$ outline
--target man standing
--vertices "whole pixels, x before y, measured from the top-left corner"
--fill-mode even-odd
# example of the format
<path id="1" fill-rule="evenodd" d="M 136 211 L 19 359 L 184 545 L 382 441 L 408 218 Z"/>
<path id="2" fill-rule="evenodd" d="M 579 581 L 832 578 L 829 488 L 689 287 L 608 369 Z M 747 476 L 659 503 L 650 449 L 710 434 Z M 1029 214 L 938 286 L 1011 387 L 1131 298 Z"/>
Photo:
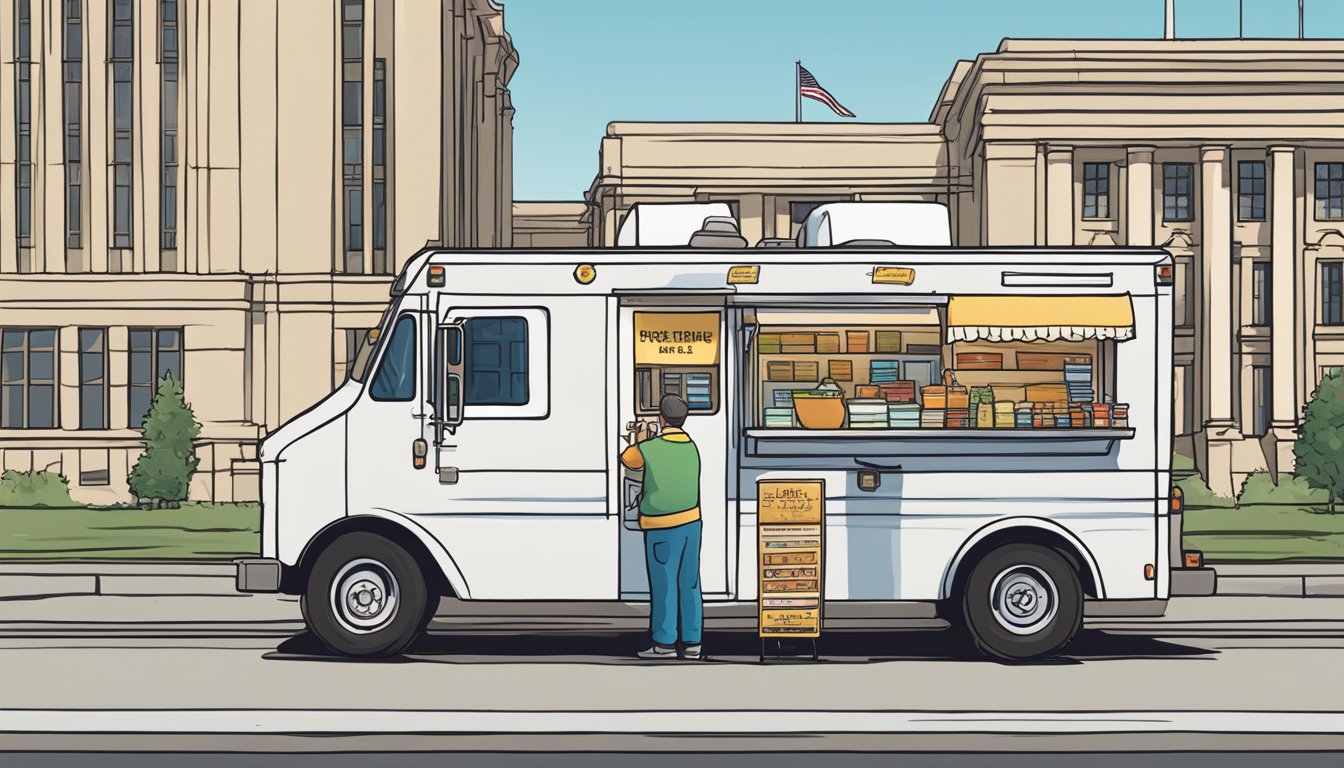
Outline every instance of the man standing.
<path id="1" fill-rule="evenodd" d="M 639 504 L 641 528 L 645 537 L 645 550 L 651 596 L 651 629 L 653 646 L 637 655 L 646 659 L 677 659 L 677 643 L 680 638 L 684 659 L 701 659 L 702 605 L 700 574 L 701 523 L 699 510 L 700 456 L 689 435 L 681 429 L 688 414 L 687 402 L 675 395 L 665 395 L 659 405 L 660 434 L 645 440 L 635 435 L 619 457 L 625 468 L 643 471 L 643 489 Z M 680 617 L 680 636 L 678 632 L 678 613 Z"/>

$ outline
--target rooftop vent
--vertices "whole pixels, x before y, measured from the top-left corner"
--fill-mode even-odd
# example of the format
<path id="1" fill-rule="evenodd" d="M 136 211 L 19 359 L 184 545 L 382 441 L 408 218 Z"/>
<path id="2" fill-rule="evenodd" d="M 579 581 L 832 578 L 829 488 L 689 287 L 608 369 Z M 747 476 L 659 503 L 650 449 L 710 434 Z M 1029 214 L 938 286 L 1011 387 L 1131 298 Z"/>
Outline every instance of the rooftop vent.
<path id="1" fill-rule="evenodd" d="M 920 202 L 842 202 L 824 204 L 812 210 L 803 223 L 798 238 L 800 247 L 867 246 L 950 246 L 951 242 L 948 209 L 942 203 Z"/>
<path id="2" fill-rule="evenodd" d="M 730 216 L 710 216 L 705 219 L 700 229 L 691 236 L 688 245 L 694 248 L 745 248 L 747 243 L 738 230 L 737 222 Z"/>
<path id="3" fill-rule="evenodd" d="M 721 224 L 716 224 L 717 229 L 706 229 L 709 220 L 725 220 L 731 224 L 731 234 L 738 234 L 738 228 L 729 205 L 724 202 L 710 203 L 638 203 L 632 206 L 621 223 L 616 240 L 617 247 L 686 247 L 696 236 L 707 233 L 726 234 Z M 745 247 L 744 240 L 741 246 L 724 246 L 714 245 L 705 247 Z"/>

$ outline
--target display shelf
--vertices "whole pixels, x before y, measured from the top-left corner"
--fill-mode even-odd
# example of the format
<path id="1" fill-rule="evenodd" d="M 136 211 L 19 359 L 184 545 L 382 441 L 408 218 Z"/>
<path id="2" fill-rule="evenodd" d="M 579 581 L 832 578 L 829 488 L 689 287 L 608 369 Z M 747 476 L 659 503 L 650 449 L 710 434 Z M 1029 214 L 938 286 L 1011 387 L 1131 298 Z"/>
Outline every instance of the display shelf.
<path id="1" fill-rule="evenodd" d="M 1117 441 L 1132 439 L 1136 433 L 1133 428 L 1077 429 L 849 429 L 824 430 L 759 428 L 746 430 L 745 450 L 748 456 L 784 457 L 842 455 L 855 456 L 907 456 L 1104 455 L 1110 452 Z"/>

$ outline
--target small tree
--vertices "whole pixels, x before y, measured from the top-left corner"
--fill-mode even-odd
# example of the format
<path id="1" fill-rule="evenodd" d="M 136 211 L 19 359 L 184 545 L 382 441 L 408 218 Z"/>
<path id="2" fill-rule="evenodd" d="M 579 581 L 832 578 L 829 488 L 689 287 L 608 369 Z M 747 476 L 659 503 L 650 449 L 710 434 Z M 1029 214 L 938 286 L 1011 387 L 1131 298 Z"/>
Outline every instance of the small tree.
<path id="1" fill-rule="evenodd" d="M 1344 375 L 1337 371 L 1324 376 L 1304 409 L 1304 417 L 1299 438 L 1294 442 L 1295 475 L 1306 482 L 1310 487 L 1325 490 L 1327 495 L 1327 510 L 1333 514 L 1336 500 L 1344 494 Z"/>
<path id="2" fill-rule="evenodd" d="M 155 396 L 143 422 L 145 449 L 131 470 L 128 481 L 132 493 L 143 502 L 150 501 L 156 508 L 166 502 L 179 502 L 187 498 L 190 480 L 200 461 L 194 455 L 193 440 L 200 434 L 200 428 L 189 405 L 185 403 L 182 384 L 169 373 L 159 380 Z"/>

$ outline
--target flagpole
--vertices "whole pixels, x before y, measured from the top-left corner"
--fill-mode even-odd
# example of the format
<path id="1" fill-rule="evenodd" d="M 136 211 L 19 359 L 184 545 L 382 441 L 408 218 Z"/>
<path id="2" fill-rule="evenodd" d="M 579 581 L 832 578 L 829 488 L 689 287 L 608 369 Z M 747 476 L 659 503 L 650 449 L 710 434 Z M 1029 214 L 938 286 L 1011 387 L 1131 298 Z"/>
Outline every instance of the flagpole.
<path id="1" fill-rule="evenodd" d="M 801 61 L 796 59 L 795 66 L 795 86 L 794 90 L 795 100 L 795 123 L 801 123 L 801 110 L 802 106 L 801 97 Z"/>

